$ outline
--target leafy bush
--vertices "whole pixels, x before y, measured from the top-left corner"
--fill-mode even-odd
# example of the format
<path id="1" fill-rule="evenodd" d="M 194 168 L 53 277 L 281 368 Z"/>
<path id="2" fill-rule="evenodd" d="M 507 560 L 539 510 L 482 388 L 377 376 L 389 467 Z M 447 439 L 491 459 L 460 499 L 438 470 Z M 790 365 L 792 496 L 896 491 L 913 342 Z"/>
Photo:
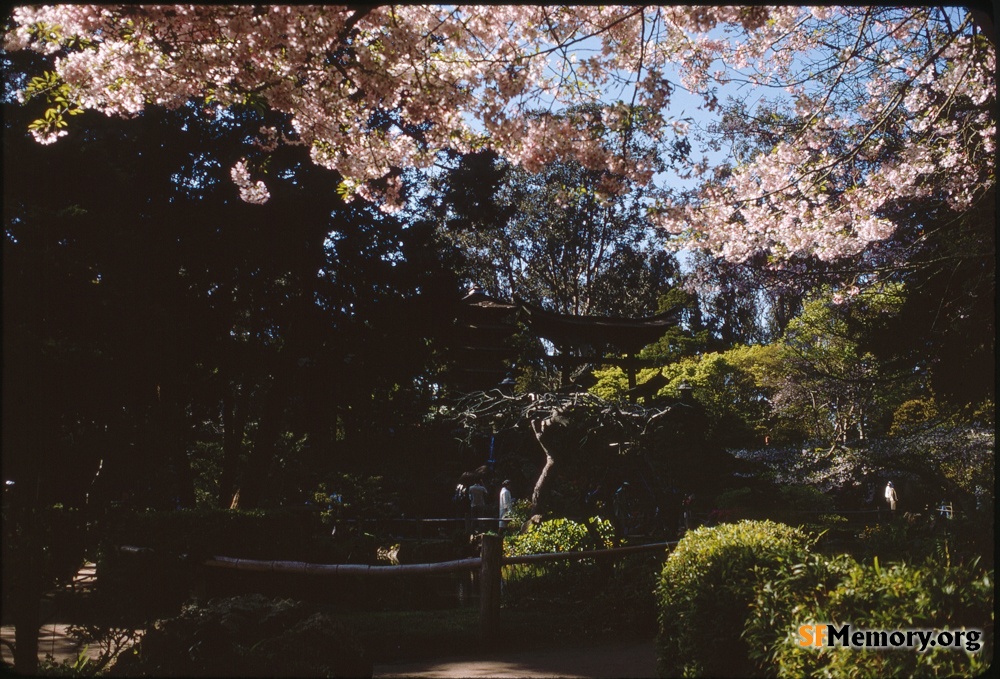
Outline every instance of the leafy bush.
<path id="1" fill-rule="evenodd" d="M 539 524 L 528 523 L 525 532 L 509 532 L 503 541 L 504 556 L 518 556 L 559 552 L 585 551 L 609 548 L 614 544 L 614 527 L 610 521 L 592 516 L 584 524 L 564 518 L 549 519 Z M 577 583 L 584 570 L 594 566 L 594 560 L 587 559 L 577 562 L 563 561 L 511 566 L 504 568 L 508 584 L 519 580 L 522 584 L 533 580 L 541 590 L 551 586 L 551 577 L 563 581 L 568 577 Z"/>
<path id="2" fill-rule="evenodd" d="M 832 560 L 817 555 L 804 565 L 771 582 L 758 596 L 755 619 L 747 626 L 747 638 L 759 658 L 771 660 L 771 673 L 781 677 L 822 676 L 899 676 L 922 677 L 974 676 L 987 670 L 992 660 L 993 596 L 993 575 L 974 563 L 960 566 L 931 560 L 922 565 L 898 564 L 881 568 L 877 560 L 864 566 L 842 556 Z M 977 629 L 983 631 L 981 650 L 932 647 L 923 652 L 909 649 L 856 649 L 799 646 L 798 625 L 810 623 L 822 624 L 850 622 L 854 630 L 936 629 L 941 630 Z"/>
<path id="3" fill-rule="evenodd" d="M 818 511 L 829 512 L 834 510 L 834 502 L 831 496 L 808 484 L 789 484 L 779 486 L 777 495 L 779 507 L 795 511 Z"/>
<path id="4" fill-rule="evenodd" d="M 727 490 L 719 494 L 715 502 L 717 509 L 713 513 L 712 517 L 717 523 L 756 518 L 778 518 L 789 523 L 805 521 L 816 516 L 816 512 L 834 512 L 834 501 L 830 496 L 807 484 L 759 484 L 753 487 L 746 486 Z"/>
<path id="5" fill-rule="evenodd" d="M 758 500 L 755 495 L 752 489 L 748 487 L 739 487 L 741 488 L 730 489 L 720 493 L 715 502 L 716 506 L 720 509 L 726 510 L 735 509 L 745 509 L 750 508 L 756 505 Z"/>
<path id="6" fill-rule="evenodd" d="M 902 520 L 866 526 L 857 534 L 857 538 L 851 549 L 853 556 L 863 561 L 869 561 L 877 557 L 884 563 L 891 561 L 921 561 L 933 553 L 937 541 L 931 531 L 931 526 L 926 523 L 913 524 Z"/>
<path id="7" fill-rule="evenodd" d="M 322 508 L 322 516 L 324 523 L 331 523 L 348 518 L 383 519 L 391 518 L 397 515 L 398 496 L 386 489 L 383 477 L 357 474 L 338 473 L 331 474 L 327 480 L 319 484 L 312 497 L 317 507 Z"/>
<path id="8" fill-rule="evenodd" d="M 753 607 L 753 614 L 748 618 L 744 632 L 744 639 L 750 652 L 750 657 L 758 668 L 768 668 L 766 674 L 771 675 L 775 673 L 777 649 L 786 639 L 791 631 L 797 631 L 800 625 L 816 622 L 805 613 L 806 602 L 820 599 L 837 587 L 843 578 L 857 565 L 849 555 L 839 555 L 832 558 L 822 554 L 809 554 L 804 560 L 776 573 L 759 588 Z"/>
<path id="9" fill-rule="evenodd" d="M 351 677 L 372 676 L 372 664 L 347 628 L 329 616 L 309 610 L 305 605 L 288 600 L 271 600 L 258 594 L 212 601 L 205 607 L 189 606 L 177 617 L 158 622 L 134 649 L 120 657 L 111 670 L 111 676 L 205 676 L 277 677 L 282 676 Z"/>
<path id="10" fill-rule="evenodd" d="M 504 553 L 508 556 L 515 556 L 555 552 L 577 551 L 609 548 L 613 545 L 614 529 L 610 521 L 592 516 L 585 525 L 565 518 L 550 519 L 536 525 L 531 525 L 526 532 L 511 535 L 504 540 Z"/>
<path id="11" fill-rule="evenodd" d="M 974 515 L 945 519 L 934 517 L 922 517 L 907 521 L 896 521 L 865 527 L 858 535 L 852 546 L 852 554 L 861 561 L 868 561 L 875 557 L 884 562 L 892 561 L 921 562 L 928 558 L 951 559 L 967 562 L 978 558 L 986 569 L 993 567 L 994 545 L 992 519 L 984 516 Z"/>
<path id="12" fill-rule="evenodd" d="M 759 587 L 778 573 L 805 560 L 813 539 L 798 529 L 768 521 L 758 522 L 744 521 L 710 528 L 699 528 L 687 533 L 667 560 L 663 568 L 657 593 L 659 601 L 658 669 L 661 676 L 752 676 L 756 670 L 745 641 L 741 636 Z"/>

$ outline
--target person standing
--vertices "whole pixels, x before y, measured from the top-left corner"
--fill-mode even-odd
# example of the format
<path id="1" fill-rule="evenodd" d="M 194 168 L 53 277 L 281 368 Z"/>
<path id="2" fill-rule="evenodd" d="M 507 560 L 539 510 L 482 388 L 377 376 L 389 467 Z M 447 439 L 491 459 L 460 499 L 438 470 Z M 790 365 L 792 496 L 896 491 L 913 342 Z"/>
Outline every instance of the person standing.
<path id="1" fill-rule="evenodd" d="M 895 511 L 898 499 L 893 483 L 889 481 L 885 489 L 885 498 L 889 506 L 890 511 Z"/>
<path id="2" fill-rule="evenodd" d="M 510 516 L 513 505 L 513 500 L 512 495 L 509 489 L 510 481 L 505 479 L 502 484 L 499 496 L 499 527 L 502 529 L 506 527 L 507 523 L 504 519 Z"/>
<path id="3" fill-rule="evenodd" d="M 468 490 L 470 501 L 471 517 L 475 519 L 485 516 L 486 506 L 487 489 L 482 484 L 480 480 L 476 480 L 475 484 L 469 487 Z"/>

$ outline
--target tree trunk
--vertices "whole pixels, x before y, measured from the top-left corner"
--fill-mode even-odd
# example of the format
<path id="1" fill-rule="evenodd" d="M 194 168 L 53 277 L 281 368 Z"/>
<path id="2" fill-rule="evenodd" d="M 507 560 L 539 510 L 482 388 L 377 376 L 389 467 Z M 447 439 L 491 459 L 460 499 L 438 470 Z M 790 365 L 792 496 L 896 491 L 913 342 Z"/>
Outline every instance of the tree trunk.
<path id="1" fill-rule="evenodd" d="M 234 497 L 233 508 L 242 509 L 253 509 L 258 507 L 264 496 L 265 485 L 275 454 L 277 440 L 281 432 L 282 416 L 290 389 L 290 377 L 279 372 L 275 377 L 271 387 L 267 392 L 252 450 L 243 474 L 242 482 Z"/>
<path id="2" fill-rule="evenodd" d="M 243 419 L 237 417 L 235 401 L 235 386 L 227 378 L 223 386 L 222 405 L 223 437 L 223 457 L 219 485 L 219 507 L 227 508 L 232 506 L 234 499 L 237 471 L 239 463 L 241 442 L 243 437 Z"/>
<path id="3" fill-rule="evenodd" d="M 546 427 L 547 420 L 539 422 L 534 420 L 531 425 L 537 441 L 546 457 L 546 461 L 534 486 L 531 499 L 531 508 L 530 513 L 532 516 L 541 514 L 545 498 L 544 494 L 547 489 L 547 485 L 552 476 L 555 461 L 548 448 L 542 441 L 542 434 Z"/>
<path id="4" fill-rule="evenodd" d="M 39 608 L 41 599 L 40 574 L 37 569 L 29 573 L 31 560 L 24 559 L 25 563 L 19 566 L 22 572 L 21 582 L 15 597 L 18 601 L 16 605 L 14 667 L 15 672 L 23 676 L 33 675 L 38 673 L 39 630 L 41 623 Z"/>
<path id="5" fill-rule="evenodd" d="M 11 563 L 3 563 L 4 568 L 9 568 L 12 582 L 8 593 L 12 605 L 11 616 L 15 629 L 14 670 L 19 676 L 38 674 L 39 630 L 41 625 L 40 604 L 43 592 L 42 568 L 46 536 L 40 521 L 42 461 L 48 457 L 59 419 L 50 411 L 45 386 L 52 383 L 49 366 L 43 358 L 39 341 L 26 364 L 31 369 L 11 380 L 12 389 L 8 390 L 7 376 L 16 372 L 4 361 L 3 459 L 5 478 L 13 481 L 13 487 L 4 490 L 6 506 L 2 514 L 5 558 L 9 554 Z M 37 337 L 47 336 L 39 331 Z M 18 414 L 12 422 L 13 413 Z"/>
<path id="6" fill-rule="evenodd" d="M 38 673 L 39 630 L 41 625 L 40 612 L 40 603 L 42 596 L 42 552 L 38 534 L 37 515 L 26 491 L 20 501 L 29 505 L 19 507 L 17 545 L 13 567 L 14 571 L 13 618 L 15 629 L 14 671 L 21 675 L 33 675 Z"/>
<path id="7" fill-rule="evenodd" d="M 179 390 L 171 383 L 165 381 L 156 386 L 156 440 L 164 459 L 171 461 L 174 473 L 175 495 L 172 499 L 174 504 L 179 507 L 195 507 L 194 477 L 182 434 L 184 426 L 183 412 L 177 401 Z"/>

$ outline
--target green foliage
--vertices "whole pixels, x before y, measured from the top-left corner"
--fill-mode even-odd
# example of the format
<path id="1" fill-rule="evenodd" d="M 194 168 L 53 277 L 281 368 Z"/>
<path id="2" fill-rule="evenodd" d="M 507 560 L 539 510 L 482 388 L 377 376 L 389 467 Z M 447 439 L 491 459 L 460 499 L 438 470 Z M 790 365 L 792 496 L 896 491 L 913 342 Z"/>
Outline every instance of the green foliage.
<path id="1" fill-rule="evenodd" d="M 144 630 L 134 628 L 109 626 L 96 622 L 69 625 L 67 629 L 69 635 L 80 644 L 81 650 L 76 657 L 57 662 L 52 655 L 46 654 L 45 661 L 40 663 L 39 672 L 42 676 L 86 677 L 102 675 L 105 669 L 124 653 L 131 652 L 131 647 L 141 639 Z"/>
<path id="2" fill-rule="evenodd" d="M 730 489 L 725 491 L 718 496 L 715 503 L 719 509 L 744 509 L 749 507 L 754 501 L 752 488 L 746 487 L 740 487 L 742 488 Z"/>
<path id="3" fill-rule="evenodd" d="M 608 581 L 602 583 L 595 598 L 601 615 L 605 616 L 608 627 L 620 631 L 629 630 L 637 634 L 648 634 L 656 629 L 657 611 L 655 592 L 658 572 L 662 561 L 661 553 L 628 556 L 614 561 Z"/>
<path id="4" fill-rule="evenodd" d="M 810 552 L 810 540 L 800 531 L 772 523 L 744 522 L 689 532 L 666 562 L 658 591 L 660 609 L 659 670 L 663 676 L 839 676 L 862 677 L 903 676 L 972 676 L 985 670 L 992 661 L 993 575 L 976 557 L 959 562 L 953 559 L 945 541 L 926 541 L 933 556 L 915 563 L 882 564 L 877 556 L 863 565 L 847 554 L 831 556 Z M 921 653 L 906 649 L 866 650 L 799 646 L 801 624 L 851 623 L 855 629 L 882 630 L 909 629 L 984 630 L 982 650 L 933 648 Z M 904 539 L 916 538 L 903 522 L 878 529 Z"/>
<path id="5" fill-rule="evenodd" d="M 827 494 L 810 485 L 789 484 L 780 486 L 777 490 L 777 500 L 780 507 L 791 510 L 810 511 L 832 511 L 834 507 L 833 499 Z"/>
<path id="6" fill-rule="evenodd" d="M 96 676 L 100 670 L 97 664 L 88 656 L 86 647 L 75 658 L 65 659 L 58 663 L 51 654 L 46 654 L 45 659 L 39 663 L 38 676 L 55 677 L 87 677 Z"/>
<path id="7" fill-rule="evenodd" d="M 912 399 L 904 402 L 894 412 L 889 432 L 889 436 L 894 436 L 909 433 L 933 422 L 939 416 L 939 407 L 934 397 L 925 397 L 917 399 Z"/>
<path id="8" fill-rule="evenodd" d="M 710 420 L 712 435 L 725 445 L 738 445 L 760 440 L 771 431 L 769 393 L 761 383 L 760 373 L 777 360 L 775 356 L 776 348 L 765 346 L 738 346 L 724 352 L 712 352 L 689 358 L 665 367 L 662 373 L 670 382 L 661 392 L 675 398 L 679 395 L 679 387 L 686 382 L 692 389 L 693 397 L 705 410 Z"/>
<path id="9" fill-rule="evenodd" d="M 809 554 L 800 563 L 792 563 L 762 583 L 757 592 L 752 615 L 748 617 L 745 627 L 743 637 L 755 666 L 769 676 L 775 674 L 778 652 L 785 647 L 786 638 L 801 625 L 818 622 L 806 615 L 807 602 L 821 599 L 838 586 L 844 576 L 856 566 L 856 562 L 848 555 L 841 555 L 831 558 L 821 554 Z"/>
<path id="10" fill-rule="evenodd" d="M 975 676 L 985 671 L 992 661 L 993 593 L 994 576 L 974 563 L 958 566 L 945 560 L 931 560 L 921 565 L 897 564 L 882 567 L 877 560 L 866 566 L 841 557 L 831 560 L 816 556 L 768 584 L 757 599 L 755 620 L 747 626 L 747 641 L 758 657 L 771 662 L 771 672 L 779 677 L 824 676 L 876 677 L 899 676 L 922 677 Z M 856 629 L 882 630 L 911 629 L 963 630 L 972 629 L 984 631 L 982 650 L 931 647 L 924 652 L 908 649 L 860 649 L 799 646 L 798 625 L 831 623 L 842 624 L 848 622 Z"/>
<path id="11" fill-rule="evenodd" d="M 959 515 L 952 519 L 945 519 L 934 515 L 933 509 L 930 516 L 922 516 L 918 519 L 894 521 L 867 527 L 858 533 L 851 546 L 852 555 L 862 561 L 874 558 L 912 563 L 917 563 L 927 559 L 936 559 L 968 562 L 979 559 L 985 567 L 992 567 L 994 550 L 993 517 L 980 515 Z"/>
<path id="12" fill-rule="evenodd" d="M 596 517 L 592 517 L 584 524 L 564 518 L 557 518 L 544 521 L 540 524 L 530 525 L 527 531 L 509 536 L 504 542 L 504 552 L 506 556 L 516 556 L 556 552 L 580 551 L 609 548 L 613 545 L 614 529 L 610 521 Z"/>
<path id="13" fill-rule="evenodd" d="M 651 225 L 639 202 L 618 196 L 603 198 L 599 189 L 605 177 L 574 162 L 554 162 L 535 174 L 507 163 L 491 153 L 463 155 L 451 170 L 439 177 L 435 193 L 430 198 L 430 218 L 437 222 L 440 239 L 460 255 L 459 274 L 467 281 L 481 285 L 488 294 L 501 298 L 518 297 L 552 310 L 570 314 L 646 315 L 654 311 L 659 297 L 678 277 L 678 263 L 665 248 L 647 247 L 663 238 Z"/>
<path id="14" fill-rule="evenodd" d="M 529 498 L 523 498 L 514 501 L 508 516 L 509 521 L 508 525 L 515 529 L 525 524 L 530 517 L 531 501 Z"/>
<path id="15" fill-rule="evenodd" d="M 790 322 L 781 340 L 782 358 L 764 377 L 764 382 L 774 393 L 775 414 L 789 427 L 799 426 L 803 436 L 829 445 L 872 436 L 882 425 L 883 418 L 905 399 L 916 378 L 912 370 L 893 366 L 877 357 L 869 347 L 871 335 L 886 326 L 899 311 L 906 297 L 904 288 L 898 284 L 882 284 L 860 291 L 853 290 L 845 294 L 825 287 L 806 301 L 800 315 Z"/>
<path id="16" fill-rule="evenodd" d="M 605 366 L 600 368 L 595 368 L 592 373 L 597 382 L 588 390 L 591 394 L 608 401 L 615 402 L 623 401 L 627 398 L 628 384 L 627 374 L 623 368 L 616 366 Z M 636 382 L 639 386 L 661 371 L 657 369 L 645 368 L 638 371 L 636 375 Z"/>
<path id="17" fill-rule="evenodd" d="M 687 533 L 667 560 L 662 571 L 657 592 L 659 602 L 658 669 L 661 676 L 750 676 L 754 670 L 746 641 L 740 637 L 761 583 L 804 559 L 813 540 L 800 530 L 769 521 L 757 522 L 745 521 L 710 528 L 699 528 Z"/>
<path id="18" fill-rule="evenodd" d="M 329 476 L 327 480 L 321 483 L 313 494 L 313 500 L 322 510 L 321 515 L 325 524 L 348 518 L 384 519 L 392 517 L 396 503 L 396 495 L 384 488 L 384 480 L 382 476 L 362 474 L 337 473 Z"/>
<path id="19" fill-rule="evenodd" d="M 833 511 L 834 503 L 830 496 L 807 484 L 787 484 L 779 485 L 761 484 L 752 488 L 745 486 L 725 491 L 718 496 L 715 504 L 720 508 L 737 508 L 771 510 L 814 511 Z"/>
<path id="20" fill-rule="evenodd" d="M 326 615 L 310 610 L 303 604 L 288 600 L 271 600 L 259 594 L 213 601 L 205 606 L 191 606 L 174 618 L 160 621 L 144 637 L 132 653 L 123 655 L 110 671 L 112 676 L 232 676 L 258 677 L 295 676 L 337 677 L 371 676 L 372 663 L 346 626 Z"/>
<path id="21" fill-rule="evenodd" d="M 884 562 L 889 561 L 920 560 L 932 554 L 937 543 L 928 522 L 912 523 L 907 521 L 899 520 L 867 526 L 858 532 L 856 539 L 852 545 L 852 551 L 855 557 L 862 560 L 877 558 Z"/>
<path id="22" fill-rule="evenodd" d="M 831 497 L 808 485 L 803 484 L 775 485 L 767 483 L 729 489 L 719 494 L 715 501 L 716 512 L 711 516 L 717 521 L 732 522 L 736 520 L 766 517 L 772 518 L 780 517 L 789 523 L 796 524 L 805 523 L 817 516 L 814 512 L 828 512 L 834 510 L 834 502 Z"/>
<path id="23" fill-rule="evenodd" d="M 25 102 L 36 97 L 44 95 L 49 106 L 45 111 L 42 118 L 37 119 L 28 124 L 28 129 L 36 134 L 47 137 L 69 126 L 64 116 L 81 115 L 84 110 L 74 98 L 70 87 L 55 71 L 45 71 L 41 75 L 31 78 L 21 95 Z"/>

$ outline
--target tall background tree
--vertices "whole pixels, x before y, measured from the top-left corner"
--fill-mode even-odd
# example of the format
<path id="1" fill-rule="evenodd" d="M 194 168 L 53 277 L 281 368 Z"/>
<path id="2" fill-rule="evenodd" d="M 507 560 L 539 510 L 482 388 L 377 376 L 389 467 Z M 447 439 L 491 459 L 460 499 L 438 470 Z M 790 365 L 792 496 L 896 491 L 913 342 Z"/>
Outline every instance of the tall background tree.
<path id="1" fill-rule="evenodd" d="M 227 168 L 249 125 L 288 124 L 281 115 L 252 107 L 235 107 L 221 114 L 193 105 L 171 110 L 152 108 L 127 121 L 84 112 L 85 132 L 57 145 L 37 145 L 26 130 L 37 109 L 13 102 L 12 90 L 39 72 L 37 58 L 23 52 L 5 56 L 4 147 L 4 350 L 3 469 L 11 491 L 5 493 L 5 564 L 5 600 L 17 617 L 17 669 L 30 672 L 37 660 L 38 601 L 50 576 L 42 515 L 54 504 L 92 513 L 111 502 L 162 509 L 211 505 L 253 507 L 306 501 L 325 472 L 350 467 L 363 450 L 378 464 L 391 431 L 420 423 L 425 413 L 434 334 L 448 322 L 457 284 L 432 245 L 432 231 L 407 225 L 359 200 L 347 206 L 337 191 L 337 176 L 309 162 L 299 148 L 285 147 L 268 156 L 271 200 L 263 207 L 242 201 Z"/>
<path id="2" fill-rule="evenodd" d="M 606 197 L 597 190 L 603 173 L 588 170 L 574 162 L 554 163 L 534 175 L 499 159 L 493 154 L 479 154 L 459 159 L 453 170 L 442 177 L 443 189 L 432 208 L 444 243 L 461 253 L 464 263 L 460 272 L 469 283 L 479 285 L 487 292 L 502 299 L 522 299 L 552 311 L 572 315 L 602 315 L 637 316 L 655 313 L 659 297 L 678 281 L 679 268 L 645 214 L 638 195 Z"/>

